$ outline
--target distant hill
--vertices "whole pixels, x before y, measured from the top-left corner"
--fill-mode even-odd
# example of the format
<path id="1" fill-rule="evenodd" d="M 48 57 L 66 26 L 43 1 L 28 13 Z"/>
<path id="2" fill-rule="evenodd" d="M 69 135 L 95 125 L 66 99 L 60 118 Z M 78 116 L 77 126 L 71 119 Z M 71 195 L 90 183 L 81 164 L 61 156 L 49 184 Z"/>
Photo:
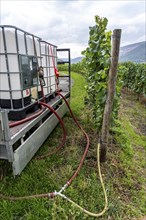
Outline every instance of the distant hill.
<path id="1" fill-rule="evenodd" d="M 81 59 L 84 57 L 77 57 L 72 59 L 71 58 L 71 62 L 72 64 L 77 63 L 83 60 Z"/>
<path id="2" fill-rule="evenodd" d="M 81 61 L 83 57 L 75 57 L 77 58 L 72 58 L 71 60 L 71 64 L 77 63 Z M 59 63 L 62 63 L 66 61 L 68 61 L 68 59 L 66 58 L 58 58 L 57 60 L 59 65 Z"/>
<path id="3" fill-rule="evenodd" d="M 120 48 L 120 57 L 119 61 L 121 62 L 125 62 L 129 61 L 138 63 L 145 62 L 146 62 L 146 41 L 142 42 L 141 42 L 133 44 L 127 45 L 123 47 Z"/>
<path id="4" fill-rule="evenodd" d="M 141 42 L 133 44 L 127 45 L 123 47 L 120 48 L 120 53 L 119 62 L 127 62 L 129 61 L 139 63 L 146 62 L 146 41 L 142 41 L 144 42 Z M 71 59 L 71 64 L 77 63 L 81 61 L 83 57 L 78 57 Z M 65 58 L 61 58 L 61 60 L 66 61 L 68 60 Z"/>

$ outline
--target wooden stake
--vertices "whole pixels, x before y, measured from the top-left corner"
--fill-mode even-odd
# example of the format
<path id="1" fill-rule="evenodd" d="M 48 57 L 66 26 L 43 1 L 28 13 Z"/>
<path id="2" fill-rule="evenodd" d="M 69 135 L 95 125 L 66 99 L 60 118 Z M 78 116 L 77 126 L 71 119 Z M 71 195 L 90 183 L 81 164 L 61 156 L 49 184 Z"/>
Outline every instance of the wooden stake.
<path id="1" fill-rule="evenodd" d="M 101 134 L 101 147 L 100 158 L 101 162 L 104 162 L 106 159 L 106 155 L 108 143 L 109 130 L 112 112 L 113 103 L 114 99 L 114 95 L 116 90 L 116 85 L 117 71 L 119 55 L 120 43 L 121 33 L 121 29 L 116 29 L 113 31 L 112 40 L 111 64 L 109 72 L 108 85 L 108 89 L 106 102 L 104 111 L 102 127 Z"/>

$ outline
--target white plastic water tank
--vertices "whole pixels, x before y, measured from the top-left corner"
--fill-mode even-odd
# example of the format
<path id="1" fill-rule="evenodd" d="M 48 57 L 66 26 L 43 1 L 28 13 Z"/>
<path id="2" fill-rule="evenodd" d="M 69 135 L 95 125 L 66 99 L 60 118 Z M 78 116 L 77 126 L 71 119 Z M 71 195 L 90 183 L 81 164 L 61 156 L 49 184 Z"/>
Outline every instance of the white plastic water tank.
<path id="1" fill-rule="evenodd" d="M 8 26 L 0 26 L 0 107 L 4 108 L 8 108 L 23 107 L 25 106 L 17 106 L 17 102 L 22 103 L 22 105 L 27 105 L 31 103 L 31 87 L 38 86 L 35 84 L 34 86 L 33 84 L 36 80 L 37 79 L 30 80 L 32 79 L 28 80 L 33 82 L 29 82 L 28 86 L 24 86 L 24 81 L 22 84 L 23 78 L 22 65 L 22 55 L 28 57 L 30 64 L 30 71 L 32 67 L 31 61 L 32 63 L 33 57 L 34 57 L 38 56 L 37 60 L 38 64 L 39 67 L 41 63 L 40 50 L 40 43 L 38 38 L 19 29 L 14 27 Z M 10 100 L 11 98 L 11 103 L 15 103 L 15 106 L 10 106 Z M 23 66 L 25 68 L 25 63 Z M 25 73 L 27 71 L 24 69 Z M 29 73 L 26 74 L 29 76 Z M 27 79 L 26 82 L 27 84 Z M 7 105 L 8 102 L 8 107 Z"/>
<path id="2" fill-rule="evenodd" d="M 0 64 L 0 107 L 12 109 L 17 108 L 22 108 L 30 104 L 31 104 L 32 98 L 37 99 L 41 96 L 41 88 L 38 83 L 39 79 L 38 78 L 37 67 L 43 66 L 44 70 L 44 79 L 45 83 L 44 90 L 44 95 L 48 96 L 56 92 L 56 78 L 54 70 L 57 64 L 56 46 L 50 44 L 33 35 L 13 26 L 0 26 Z"/>

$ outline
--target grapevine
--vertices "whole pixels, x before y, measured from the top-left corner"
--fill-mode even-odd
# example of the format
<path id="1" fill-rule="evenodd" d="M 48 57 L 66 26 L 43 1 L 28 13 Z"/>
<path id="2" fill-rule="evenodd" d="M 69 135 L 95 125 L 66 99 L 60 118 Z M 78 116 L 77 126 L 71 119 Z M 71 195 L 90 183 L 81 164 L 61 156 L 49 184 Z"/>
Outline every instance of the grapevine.
<path id="1" fill-rule="evenodd" d="M 123 82 L 123 86 L 126 87 L 134 92 L 138 94 L 141 94 L 146 95 L 146 64 L 144 63 L 141 64 L 129 62 L 124 62 L 126 63 L 121 63 L 119 67 L 121 68 L 125 68 L 125 72 L 124 70 L 122 77 Z"/>
<path id="2" fill-rule="evenodd" d="M 111 31 L 106 31 L 107 24 L 108 22 L 107 18 L 100 18 L 99 16 L 95 16 L 95 21 L 96 25 L 92 27 L 88 28 L 90 29 L 89 34 L 90 34 L 89 39 L 88 46 L 85 51 L 81 52 L 85 57 L 86 68 L 87 72 L 86 71 L 86 76 L 87 86 L 86 84 L 87 94 L 86 101 L 92 110 L 92 118 L 96 127 L 98 130 L 101 128 L 102 122 L 103 113 L 106 99 L 107 91 L 107 82 L 110 65 L 111 40 Z"/>

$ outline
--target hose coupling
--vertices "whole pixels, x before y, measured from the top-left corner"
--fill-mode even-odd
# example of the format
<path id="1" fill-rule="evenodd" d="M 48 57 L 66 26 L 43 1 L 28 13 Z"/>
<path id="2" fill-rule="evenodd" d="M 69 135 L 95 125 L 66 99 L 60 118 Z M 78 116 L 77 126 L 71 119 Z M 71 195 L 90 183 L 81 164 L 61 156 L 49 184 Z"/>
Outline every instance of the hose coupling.
<path id="1" fill-rule="evenodd" d="M 48 193 L 48 198 L 49 198 L 53 199 L 56 195 L 56 193 L 54 192 L 50 192 L 52 193 Z"/>

